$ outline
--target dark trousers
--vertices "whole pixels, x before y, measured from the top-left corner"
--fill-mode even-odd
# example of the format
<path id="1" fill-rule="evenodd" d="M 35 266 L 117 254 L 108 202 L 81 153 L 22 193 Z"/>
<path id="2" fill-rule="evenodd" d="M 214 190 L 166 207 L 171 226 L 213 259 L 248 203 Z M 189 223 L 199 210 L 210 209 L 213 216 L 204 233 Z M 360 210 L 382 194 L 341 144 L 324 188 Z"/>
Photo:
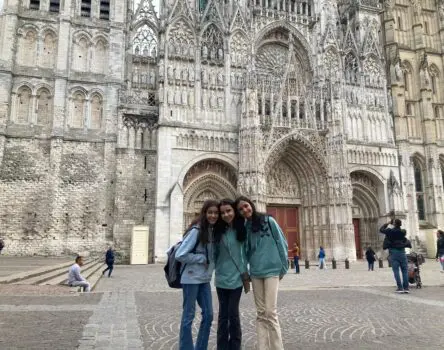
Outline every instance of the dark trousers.
<path id="1" fill-rule="evenodd" d="M 108 275 L 108 277 L 110 277 L 113 270 L 113 264 L 115 263 L 107 263 L 107 267 L 102 273 L 102 274 L 106 274 L 104 273 L 109 270 Z"/>
<path id="2" fill-rule="evenodd" d="M 227 289 L 217 288 L 217 292 L 219 303 L 219 311 L 217 335 L 217 350 L 240 350 L 241 348 L 242 333 L 239 312 L 239 304 L 243 288 L 242 287 L 235 289 Z"/>
<path id="3" fill-rule="evenodd" d="M 370 261 L 369 259 L 368 262 L 368 270 L 371 271 L 369 270 L 373 271 L 374 269 L 374 260 Z"/>
<path id="4" fill-rule="evenodd" d="M 300 273 L 299 260 L 299 256 L 294 256 L 294 261 L 295 269 L 297 274 Z"/>

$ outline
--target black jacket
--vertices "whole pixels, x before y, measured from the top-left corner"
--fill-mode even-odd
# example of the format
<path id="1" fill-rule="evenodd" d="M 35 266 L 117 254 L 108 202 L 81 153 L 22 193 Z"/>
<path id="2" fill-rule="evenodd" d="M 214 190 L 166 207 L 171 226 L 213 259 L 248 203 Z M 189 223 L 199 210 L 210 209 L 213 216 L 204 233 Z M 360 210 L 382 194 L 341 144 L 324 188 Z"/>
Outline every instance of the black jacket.
<path id="1" fill-rule="evenodd" d="M 444 237 L 439 237 L 437 243 L 437 247 L 436 258 L 440 258 L 439 257 L 444 255 Z"/>
<path id="2" fill-rule="evenodd" d="M 365 251 L 366 259 L 366 260 L 370 262 L 374 262 L 376 260 L 375 256 L 375 252 L 371 249 L 367 249 L 366 253 Z"/>
<path id="3" fill-rule="evenodd" d="M 114 254 L 113 250 L 109 249 L 108 251 L 107 249 L 106 255 L 106 259 L 105 257 L 106 264 L 110 264 L 108 265 L 114 264 Z"/>
<path id="4" fill-rule="evenodd" d="M 386 235 L 383 245 L 383 249 L 396 249 L 411 248 L 411 243 L 406 237 L 406 230 L 402 229 L 398 227 L 391 228 L 387 228 L 388 224 L 384 224 L 380 229 L 381 233 Z"/>

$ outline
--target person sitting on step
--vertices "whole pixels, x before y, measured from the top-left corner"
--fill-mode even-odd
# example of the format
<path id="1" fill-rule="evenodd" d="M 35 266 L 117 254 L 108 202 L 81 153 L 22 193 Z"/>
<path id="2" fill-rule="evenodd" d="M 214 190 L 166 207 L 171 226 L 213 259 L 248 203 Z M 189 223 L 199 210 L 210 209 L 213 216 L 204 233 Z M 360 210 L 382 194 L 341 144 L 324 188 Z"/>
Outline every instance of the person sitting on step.
<path id="1" fill-rule="evenodd" d="M 80 271 L 81 266 L 83 266 L 83 257 L 81 256 L 77 256 L 75 260 L 75 263 L 70 267 L 68 277 L 68 285 L 74 287 L 82 287 L 84 292 L 90 292 L 90 284 L 85 278 L 81 276 Z"/>

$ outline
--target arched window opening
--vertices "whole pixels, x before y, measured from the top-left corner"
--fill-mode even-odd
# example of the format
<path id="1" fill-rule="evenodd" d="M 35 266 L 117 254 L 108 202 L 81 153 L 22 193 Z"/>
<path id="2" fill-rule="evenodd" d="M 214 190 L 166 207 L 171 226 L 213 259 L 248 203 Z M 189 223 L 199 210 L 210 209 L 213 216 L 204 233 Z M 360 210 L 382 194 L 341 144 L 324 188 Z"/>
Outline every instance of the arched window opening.
<path id="1" fill-rule="evenodd" d="M 155 34 L 153 30 L 146 24 L 138 28 L 135 35 L 133 42 L 133 52 L 135 55 L 155 58 L 157 55 L 157 39 Z"/>
<path id="2" fill-rule="evenodd" d="M 435 106 L 434 111 L 435 120 L 436 119 L 440 119 L 440 108 L 439 106 Z"/>
<path id="3" fill-rule="evenodd" d="M 81 0 L 81 11 L 80 15 L 83 17 L 90 17 L 91 15 L 91 0 Z"/>
<path id="4" fill-rule="evenodd" d="M 40 0 L 30 0 L 30 3 L 29 8 L 32 10 L 39 10 L 40 8 Z"/>
<path id="5" fill-rule="evenodd" d="M 71 126 L 75 128 L 81 128 L 84 126 L 85 110 L 85 98 L 84 94 L 80 92 L 76 92 L 73 97 L 73 113 Z"/>
<path id="6" fill-rule="evenodd" d="M 202 41 L 201 56 L 203 61 L 214 61 L 223 62 L 224 57 L 223 44 L 223 37 L 220 31 L 215 25 L 211 24 L 205 31 L 202 37 Z"/>
<path id="7" fill-rule="evenodd" d="M 49 91 L 46 89 L 40 89 L 38 92 L 37 96 L 38 100 L 37 107 L 37 124 L 43 125 L 47 125 L 50 119 L 51 113 L 51 104 L 50 106 L 51 99 Z"/>
<path id="8" fill-rule="evenodd" d="M 415 159 L 413 162 L 414 174 L 414 181 L 416 196 L 417 209 L 418 215 L 418 219 L 424 221 L 426 216 L 425 213 L 425 205 L 424 190 L 423 175 L 423 171 L 421 166 L 419 162 Z"/>
<path id="9" fill-rule="evenodd" d="M 102 100 L 100 96 L 96 94 L 92 96 L 91 101 L 91 111 L 90 128 L 93 129 L 100 129 L 101 125 L 102 117 L 102 109 L 103 111 L 102 104 Z"/>
<path id="10" fill-rule="evenodd" d="M 29 87 L 23 87 L 18 90 L 17 97 L 18 106 L 17 107 L 17 116 L 16 121 L 19 123 L 27 123 L 30 121 L 30 117 L 32 98 L 32 93 Z"/>

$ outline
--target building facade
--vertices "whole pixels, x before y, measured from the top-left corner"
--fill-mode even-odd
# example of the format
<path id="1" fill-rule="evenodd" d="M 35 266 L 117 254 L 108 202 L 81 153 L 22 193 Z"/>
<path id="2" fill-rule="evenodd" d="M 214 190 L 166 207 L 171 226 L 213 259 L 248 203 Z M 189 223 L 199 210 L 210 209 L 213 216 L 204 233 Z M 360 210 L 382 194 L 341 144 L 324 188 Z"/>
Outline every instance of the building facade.
<path id="1" fill-rule="evenodd" d="M 0 231 L 11 254 L 64 254 L 83 250 L 100 251 L 111 241 L 126 258 L 130 250 L 132 229 L 136 225 L 150 226 L 150 261 L 160 260 L 195 216 L 205 199 L 249 195 L 261 209 L 275 216 L 283 228 L 290 244 L 299 242 L 304 257 L 315 258 L 321 244 L 330 257 L 359 259 L 367 246 L 381 247 L 378 226 L 391 215 L 403 218 L 416 248 L 425 251 L 433 230 L 442 225 L 442 193 L 444 154 L 440 152 L 444 129 L 441 96 L 441 15 L 433 0 L 422 6 L 413 1 L 343 0 L 162 0 L 156 9 L 151 0 L 137 2 L 100 0 L 61 1 L 56 0 L 5 0 L 0 20 Z"/>

